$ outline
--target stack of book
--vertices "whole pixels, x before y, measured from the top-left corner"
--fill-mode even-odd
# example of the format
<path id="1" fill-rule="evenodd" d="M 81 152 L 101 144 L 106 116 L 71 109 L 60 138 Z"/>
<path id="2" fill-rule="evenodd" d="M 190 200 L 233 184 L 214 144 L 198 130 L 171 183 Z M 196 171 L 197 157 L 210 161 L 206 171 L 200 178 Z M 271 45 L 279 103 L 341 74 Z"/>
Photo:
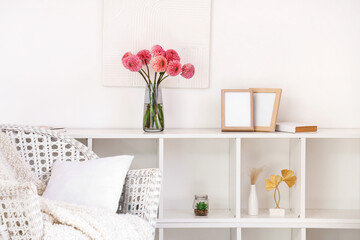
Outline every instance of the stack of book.
<path id="1" fill-rule="evenodd" d="M 316 125 L 300 123 L 298 122 L 278 122 L 276 125 L 276 131 L 293 133 L 297 133 L 312 132 L 317 132 L 317 127 Z"/>

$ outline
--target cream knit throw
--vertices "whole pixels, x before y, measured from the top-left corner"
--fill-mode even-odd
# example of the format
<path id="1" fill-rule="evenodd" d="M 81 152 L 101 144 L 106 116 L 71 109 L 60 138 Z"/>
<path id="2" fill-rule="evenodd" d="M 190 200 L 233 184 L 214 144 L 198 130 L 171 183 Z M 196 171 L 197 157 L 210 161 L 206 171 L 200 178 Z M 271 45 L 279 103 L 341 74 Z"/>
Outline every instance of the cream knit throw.
<path id="1" fill-rule="evenodd" d="M 43 240 L 80 240 L 84 239 L 99 240 L 148 240 L 153 239 L 151 225 L 144 220 L 136 216 L 124 214 L 119 215 L 106 210 L 92 208 L 54 201 L 38 196 L 33 192 L 34 196 L 24 196 L 24 201 L 26 202 L 25 198 L 39 201 L 43 220 Z M 0 131 L 0 178 L 1 184 L 11 187 L 15 182 L 22 183 L 31 183 L 35 185 L 40 193 L 44 190 L 44 186 L 30 169 L 29 165 L 23 161 L 20 156 L 5 135 Z M 0 194 L 0 204 L 1 202 L 1 192 Z M 29 236 L 29 240 L 33 237 Z"/>
<path id="2" fill-rule="evenodd" d="M 118 215 L 106 210 L 83 207 L 60 202 L 56 202 L 43 198 L 40 199 L 40 200 L 44 223 L 44 240 L 82 239 L 103 240 L 148 240 L 152 239 L 152 230 L 150 225 L 144 220 L 132 215 Z"/>

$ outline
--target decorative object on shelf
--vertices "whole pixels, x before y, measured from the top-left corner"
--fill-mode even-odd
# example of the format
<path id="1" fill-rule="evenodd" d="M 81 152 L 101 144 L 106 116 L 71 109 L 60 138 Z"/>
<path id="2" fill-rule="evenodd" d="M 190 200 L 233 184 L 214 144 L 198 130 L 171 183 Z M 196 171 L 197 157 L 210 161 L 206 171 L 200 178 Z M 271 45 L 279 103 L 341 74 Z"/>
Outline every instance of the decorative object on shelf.
<path id="1" fill-rule="evenodd" d="M 254 131 L 253 112 L 253 91 L 248 89 L 221 89 L 221 104 L 222 108 L 221 125 L 222 131 Z"/>
<path id="2" fill-rule="evenodd" d="M 208 214 L 209 203 L 208 199 L 208 195 L 204 194 L 200 194 L 202 195 L 195 195 L 194 203 L 193 204 L 194 212 L 196 216 L 207 216 Z"/>
<path id="3" fill-rule="evenodd" d="M 276 125 L 276 131 L 286 132 L 295 133 L 313 132 L 317 132 L 317 126 L 312 124 L 308 124 L 296 122 L 278 122 Z"/>
<path id="4" fill-rule="evenodd" d="M 258 215 L 258 211 L 259 211 L 257 194 L 256 189 L 256 185 L 255 185 L 257 181 L 259 176 L 263 170 L 263 167 L 259 168 L 255 168 L 251 169 L 250 176 L 251 181 L 249 197 L 248 202 L 248 215 L 253 216 L 254 216 Z"/>
<path id="5" fill-rule="evenodd" d="M 282 89 L 262 88 L 252 88 L 254 95 L 254 126 L 255 131 L 267 132 L 271 132 L 275 131 L 278 112 L 281 97 Z"/>
<path id="6" fill-rule="evenodd" d="M 281 182 L 285 182 L 288 186 L 290 188 L 294 185 L 296 180 L 296 176 L 292 176 L 295 174 L 292 170 L 284 169 L 281 171 L 282 177 L 278 175 L 273 175 L 269 178 L 271 179 L 266 179 L 265 183 L 265 187 L 267 191 L 270 191 L 274 189 L 274 200 L 276 205 L 275 209 L 271 208 L 269 211 L 271 216 L 284 216 L 285 214 L 285 209 L 281 209 L 279 205 L 280 203 L 280 192 L 278 187 Z"/>
<path id="7" fill-rule="evenodd" d="M 189 63 L 181 65 L 180 61 L 180 57 L 176 51 L 172 49 L 164 50 L 160 45 L 156 45 L 151 48 L 151 52 L 145 49 L 140 51 L 135 55 L 130 52 L 125 53 L 122 59 L 123 66 L 127 69 L 133 72 L 138 72 L 142 77 L 146 84 L 144 107 L 143 126 L 143 130 L 147 132 L 158 132 L 164 130 L 164 119 L 162 98 L 161 89 L 161 83 L 170 76 L 174 77 L 175 76 L 180 75 L 188 80 L 193 77 L 195 73 L 195 67 Z"/>
<path id="8" fill-rule="evenodd" d="M 173 49 L 178 49 L 181 54 L 183 61 L 192 62 L 197 68 L 196 76 L 190 81 L 179 76 L 174 77 L 171 81 L 166 81 L 162 87 L 177 88 L 189 88 L 194 89 L 209 88 L 210 50 L 211 8 L 212 4 L 212 0 L 194 0 L 190 1 L 178 0 L 167 0 L 163 1 L 153 0 L 149 0 L 145 1 L 141 0 L 121 1 L 117 0 L 103 0 L 103 25 L 102 27 L 103 37 L 102 41 L 103 65 L 102 83 L 106 86 L 142 87 L 145 85 L 139 75 L 129 73 L 120 68 L 122 55 L 125 51 L 147 48 L 149 43 L 158 42 L 162 45 L 171 45 Z"/>

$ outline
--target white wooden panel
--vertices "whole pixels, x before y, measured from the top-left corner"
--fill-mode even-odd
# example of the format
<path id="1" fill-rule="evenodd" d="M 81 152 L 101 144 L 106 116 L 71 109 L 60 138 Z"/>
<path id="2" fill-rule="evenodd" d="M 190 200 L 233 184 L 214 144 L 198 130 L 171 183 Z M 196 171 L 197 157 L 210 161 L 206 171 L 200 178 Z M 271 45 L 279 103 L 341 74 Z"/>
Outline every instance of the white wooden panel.
<path id="1" fill-rule="evenodd" d="M 297 180 L 294 186 L 290 189 L 289 194 L 290 192 L 290 207 L 293 211 L 295 213 L 299 216 L 300 216 L 301 210 L 301 193 L 302 183 L 301 181 L 303 177 L 302 175 L 301 166 L 301 139 L 290 139 L 290 153 L 289 157 L 290 163 L 289 169 L 293 170 L 294 174 L 297 178 Z"/>
<path id="2" fill-rule="evenodd" d="M 359 209 L 360 203 L 360 180 L 359 182 L 360 168 L 359 139 L 327 139 L 319 140 L 307 139 L 306 170 L 306 209 Z"/>
<path id="3" fill-rule="evenodd" d="M 360 238 L 360 230 L 354 230 L 348 229 L 344 230 L 336 229 L 307 229 L 307 236 L 306 240 L 359 240 Z"/>
<path id="4" fill-rule="evenodd" d="M 240 185 L 241 173 L 240 154 L 241 143 L 241 139 L 237 138 L 235 139 L 230 139 L 229 142 L 229 152 L 230 156 L 229 161 L 229 195 L 230 193 L 229 199 L 230 203 L 229 201 L 230 210 L 234 217 L 235 215 L 238 219 L 240 216 L 240 198 L 241 190 L 240 192 L 241 187 Z"/>
<path id="5" fill-rule="evenodd" d="M 159 167 L 158 154 L 158 145 L 156 139 L 93 139 L 93 150 L 98 156 L 103 157 L 118 155 L 134 155 L 134 159 L 129 169 L 154 168 Z"/>
<path id="6" fill-rule="evenodd" d="M 302 237 L 302 229 L 291 229 L 291 235 L 292 233 L 291 240 L 303 240 Z"/>
<path id="7" fill-rule="evenodd" d="M 243 228 L 242 231 L 242 240 L 266 240 L 270 239 L 283 240 L 291 240 L 292 236 L 292 229 L 271 229 L 247 228 Z"/>
<path id="8" fill-rule="evenodd" d="M 231 229 L 230 230 L 230 240 L 241 240 L 241 228 L 233 228 Z"/>
<path id="9" fill-rule="evenodd" d="M 223 240 L 230 239 L 230 230 L 228 229 L 217 229 L 204 228 L 200 229 L 165 229 L 165 240 Z"/>
<path id="10" fill-rule="evenodd" d="M 159 140 L 158 138 L 158 165 L 160 170 L 163 175 L 164 171 L 164 139 L 160 138 Z M 163 188 L 161 188 L 160 198 L 159 207 L 159 218 L 161 218 L 163 217 L 164 199 Z M 163 177 L 163 182 L 164 182 L 165 179 Z M 163 187 L 163 183 L 162 184 Z"/>

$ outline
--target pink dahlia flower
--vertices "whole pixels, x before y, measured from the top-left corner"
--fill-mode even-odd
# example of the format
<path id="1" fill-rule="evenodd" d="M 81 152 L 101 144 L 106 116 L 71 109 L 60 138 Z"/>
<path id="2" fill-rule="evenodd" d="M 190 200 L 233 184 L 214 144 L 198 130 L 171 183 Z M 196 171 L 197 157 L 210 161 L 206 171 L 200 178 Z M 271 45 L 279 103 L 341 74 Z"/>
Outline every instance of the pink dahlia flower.
<path id="1" fill-rule="evenodd" d="M 181 63 L 179 61 L 175 60 L 176 61 L 171 61 L 168 63 L 168 67 L 166 71 L 170 76 L 176 76 L 180 73 L 182 69 L 181 68 Z"/>
<path id="2" fill-rule="evenodd" d="M 160 56 L 164 56 L 165 58 L 165 52 L 161 46 L 160 45 L 156 45 L 151 48 L 151 53 L 153 57 Z"/>
<path id="3" fill-rule="evenodd" d="M 135 55 L 131 55 L 124 59 L 123 63 L 125 67 L 126 68 L 133 72 L 136 72 L 140 70 L 142 66 L 142 62 L 139 57 Z"/>
<path id="4" fill-rule="evenodd" d="M 153 58 L 152 63 L 151 65 L 155 72 L 162 72 L 166 71 L 168 64 L 168 63 L 165 57 L 161 56 L 157 56 Z"/>
<path id="5" fill-rule="evenodd" d="M 126 52 L 123 56 L 122 58 L 122 62 L 125 68 L 126 68 L 126 61 L 127 57 L 132 56 L 130 55 L 134 55 L 130 52 Z"/>
<path id="6" fill-rule="evenodd" d="M 178 54 L 175 50 L 171 49 L 170 49 L 165 52 L 165 56 L 168 62 L 173 61 L 180 61 L 180 58 Z"/>
<path id="7" fill-rule="evenodd" d="M 140 59 L 141 60 L 143 65 L 148 64 L 149 64 L 152 56 L 151 55 L 150 51 L 145 49 L 140 51 L 137 54 L 137 55 Z"/>
<path id="8" fill-rule="evenodd" d="M 195 68 L 192 64 L 188 63 L 182 66 L 182 71 L 181 76 L 183 76 L 185 78 L 189 79 L 193 77 L 195 73 Z"/>

